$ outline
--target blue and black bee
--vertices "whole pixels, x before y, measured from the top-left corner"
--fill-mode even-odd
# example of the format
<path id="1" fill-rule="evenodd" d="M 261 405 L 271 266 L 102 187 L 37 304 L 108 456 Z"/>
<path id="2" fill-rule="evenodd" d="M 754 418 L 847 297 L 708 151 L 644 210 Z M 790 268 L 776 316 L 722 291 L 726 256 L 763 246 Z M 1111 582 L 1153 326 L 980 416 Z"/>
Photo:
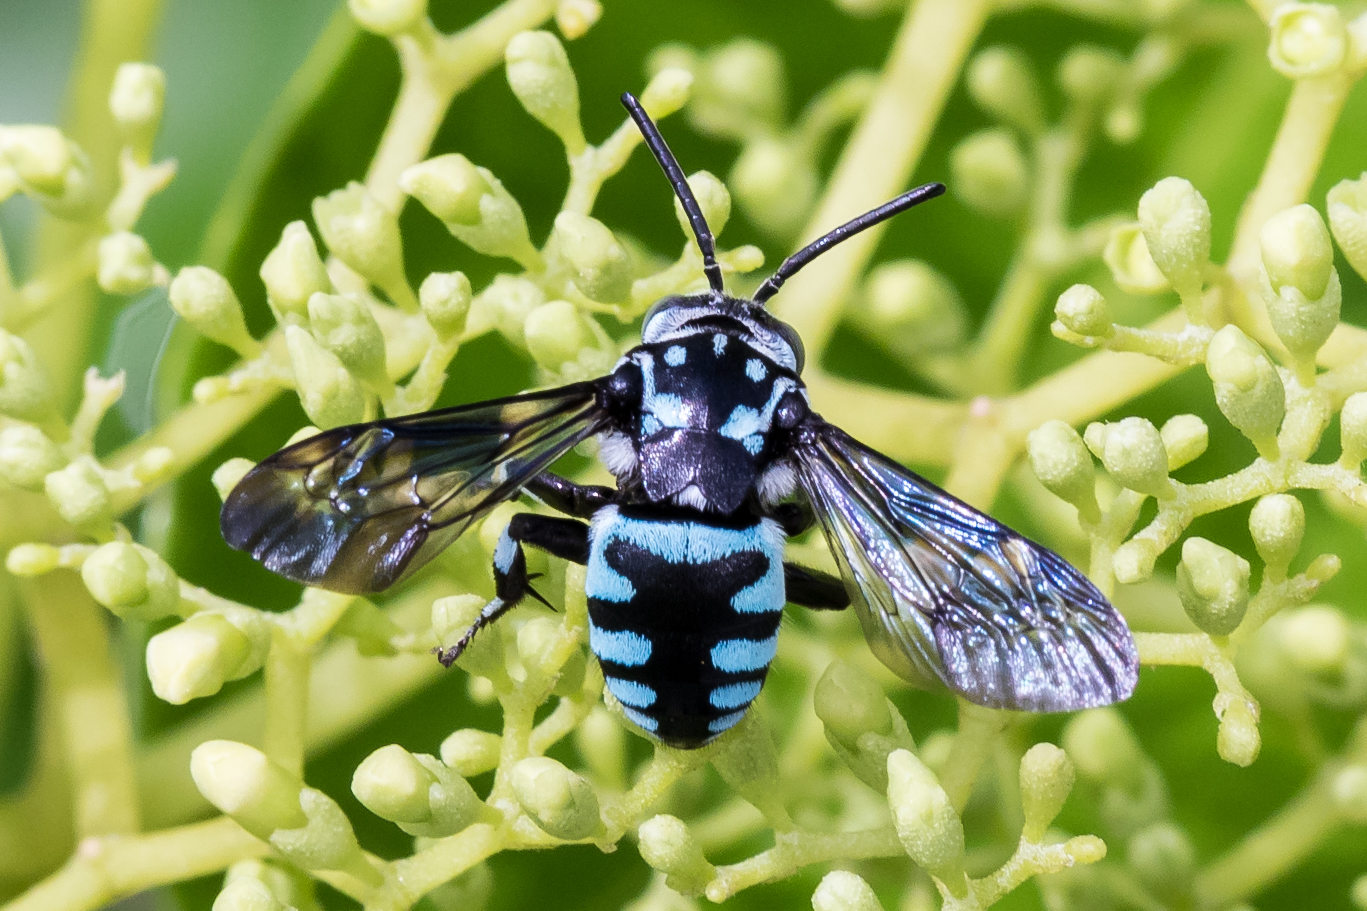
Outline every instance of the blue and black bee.
<path id="1" fill-rule="evenodd" d="M 1137 651 L 1125 622 L 1087 578 L 1053 552 L 1019 535 L 852 438 L 813 412 L 800 376 L 805 354 L 796 332 L 762 307 L 797 270 L 833 244 L 945 191 L 939 183 L 919 187 L 833 231 L 786 260 L 749 300 L 726 295 L 708 226 L 678 164 L 636 98 L 622 99 L 688 213 L 711 290 L 661 299 L 643 320 L 642 339 L 606 377 L 547 391 L 329 430 L 270 456 L 246 475 L 226 500 L 220 525 L 226 541 L 289 579 L 342 592 L 369 593 L 387 588 L 425 563 L 499 504 L 526 493 L 572 518 L 515 514 L 493 554 L 496 595 L 458 644 L 438 655 L 449 666 L 475 634 L 531 594 L 523 549 L 527 544 L 587 567 L 591 649 L 601 663 L 607 687 L 632 722 L 672 747 L 699 748 L 736 724 L 758 694 L 775 654 L 781 611 L 787 602 L 818 609 L 855 608 L 874 653 L 892 670 L 920 686 L 942 685 L 980 705 L 1040 712 L 1075 710 L 1128 698 L 1137 680 Z M 581 441 L 594 436 L 618 487 L 580 486 L 547 471 L 550 465 Z M 819 521 L 844 579 L 784 562 L 784 542 Z"/>

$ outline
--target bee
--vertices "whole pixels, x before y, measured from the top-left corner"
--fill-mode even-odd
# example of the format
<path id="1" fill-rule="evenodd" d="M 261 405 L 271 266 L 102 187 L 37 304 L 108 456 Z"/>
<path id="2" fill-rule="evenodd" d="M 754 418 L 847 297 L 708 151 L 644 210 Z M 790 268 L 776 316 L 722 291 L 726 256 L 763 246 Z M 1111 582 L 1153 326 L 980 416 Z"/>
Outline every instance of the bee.
<path id="1" fill-rule="evenodd" d="M 1085 576 L 1062 559 L 863 444 L 814 412 L 801 377 L 805 351 L 796 331 L 763 308 L 787 279 L 834 244 L 944 192 L 938 182 L 918 187 L 832 231 L 788 258 L 748 299 L 726 294 L 713 236 L 676 160 L 640 103 L 629 92 L 621 97 L 686 212 L 702 256 L 708 291 L 663 297 L 644 316 L 641 344 L 628 351 L 607 376 L 554 389 L 328 430 L 270 456 L 245 475 L 222 506 L 221 529 L 226 542 L 288 579 L 341 592 L 365 594 L 386 589 L 415 571 L 500 504 L 526 493 L 564 516 L 516 513 L 498 539 L 492 561 L 496 594 L 456 645 L 438 652 L 448 667 L 477 633 L 531 595 L 524 546 L 586 566 L 590 648 L 601 665 L 607 688 L 630 721 L 665 745 L 700 748 L 735 725 L 758 696 L 776 652 L 781 614 L 786 602 L 824 611 L 854 607 L 872 651 L 893 671 L 921 688 L 943 687 L 981 706 L 1037 712 L 1073 711 L 1126 699 L 1137 683 L 1135 642 L 1123 618 Z M 557 458 L 593 436 L 616 487 L 579 485 L 548 471 Z M 840 571 L 840 578 L 784 560 L 785 539 L 819 523 Z"/>

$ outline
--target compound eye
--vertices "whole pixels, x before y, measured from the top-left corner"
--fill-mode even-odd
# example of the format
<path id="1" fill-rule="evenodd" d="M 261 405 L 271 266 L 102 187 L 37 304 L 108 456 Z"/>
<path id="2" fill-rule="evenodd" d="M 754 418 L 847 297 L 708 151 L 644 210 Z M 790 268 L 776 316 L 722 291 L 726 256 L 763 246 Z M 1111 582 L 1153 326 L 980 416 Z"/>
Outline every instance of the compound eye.
<path id="1" fill-rule="evenodd" d="M 605 405 L 610 412 L 618 413 L 631 411 L 639 406 L 642 394 L 642 376 L 640 368 L 635 362 L 627 361 L 606 378 L 604 389 Z"/>
<path id="2" fill-rule="evenodd" d="M 797 332 L 789 325 L 779 322 L 776 328 L 782 339 L 792 351 L 795 361 L 795 373 L 801 374 L 804 368 L 805 358 L 805 351 L 803 343 Z"/>
<path id="3" fill-rule="evenodd" d="M 802 396 L 796 393 L 788 392 L 780 401 L 775 411 L 774 420 L 778 427 L 787 430 L 792 430 L 804 421 L 811 412 Z"/>

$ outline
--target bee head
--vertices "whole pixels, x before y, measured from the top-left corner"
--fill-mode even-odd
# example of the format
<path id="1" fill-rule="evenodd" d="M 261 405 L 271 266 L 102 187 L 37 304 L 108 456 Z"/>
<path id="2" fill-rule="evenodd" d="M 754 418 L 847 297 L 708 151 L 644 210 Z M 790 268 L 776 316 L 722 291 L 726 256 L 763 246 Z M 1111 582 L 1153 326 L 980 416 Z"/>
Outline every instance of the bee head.
<path id="1" fill-rule="evenodd" d="M 642 342 L 647 345 L 682 339 L 700 333 L 729 335 L 743 342 L 775 363 L 798 375 L 802 372 L 805 358 L 804 348 L 800 338 L 794 329 L 752 302 L 723 295 L 705 294 L 668 296 L 655 303 L 647 313 L 642 328 Z"/>

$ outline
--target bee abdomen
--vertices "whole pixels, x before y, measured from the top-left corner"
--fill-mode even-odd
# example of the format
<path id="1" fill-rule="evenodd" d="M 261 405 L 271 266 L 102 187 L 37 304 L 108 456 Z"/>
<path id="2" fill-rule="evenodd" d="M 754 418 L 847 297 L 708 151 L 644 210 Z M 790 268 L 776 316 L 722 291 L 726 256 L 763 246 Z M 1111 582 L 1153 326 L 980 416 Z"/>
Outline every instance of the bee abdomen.
<path id="1" fill-rule="evenodd" d="M 698 748 L 736 724 L 759 693 L 776 649 L 778 625 L 784 600 L 782 565 L 783 536 L 775 524 L 762 519 L 739 529 L 699 521 L 620 514 L 614 507 L 595 516 L 587 581 L 590 618 L 590 645 L 603 667 L 606 685 L 630 720 L 665 743 L 680 748 Z"/>

